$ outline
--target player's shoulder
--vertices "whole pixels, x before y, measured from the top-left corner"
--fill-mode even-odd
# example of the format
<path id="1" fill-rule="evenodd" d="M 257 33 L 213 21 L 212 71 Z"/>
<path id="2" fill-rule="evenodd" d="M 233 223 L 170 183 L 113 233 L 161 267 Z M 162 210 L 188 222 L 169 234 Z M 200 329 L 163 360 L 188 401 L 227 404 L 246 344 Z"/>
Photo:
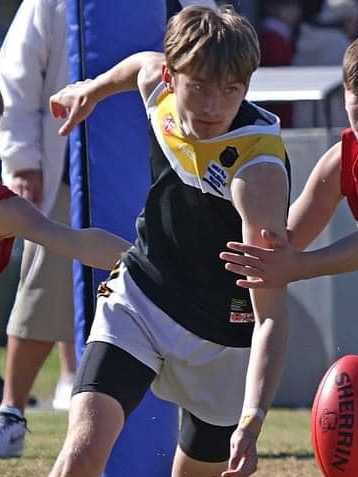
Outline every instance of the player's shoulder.
<path id="1" fill-rule="evenodd" d="M 140 91 L 143 98 L 147 100 L 148 98 L 161 81 L 162 75 L 162 70 L 165 63 L 165 58 L 163 53 L 155 52 L 150 52 L 146 57 L 140 70 L 138 76 L 138 87 Z"/>
<path id="2" fill-rule="evenodd" d="M 342 154 L 342 142 L 338 141 L 325 152 L 322 156 L 319 162 L 322 168 L 327 168 L 331 169 L 333 168 L 340 167 L 341 158 Z"/>

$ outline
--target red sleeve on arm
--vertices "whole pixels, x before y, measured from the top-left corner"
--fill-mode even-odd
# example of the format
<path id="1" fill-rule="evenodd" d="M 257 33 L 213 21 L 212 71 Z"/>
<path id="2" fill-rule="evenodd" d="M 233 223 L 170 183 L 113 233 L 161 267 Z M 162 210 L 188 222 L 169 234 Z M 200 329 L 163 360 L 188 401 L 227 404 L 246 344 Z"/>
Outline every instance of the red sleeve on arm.
<path id="1" fill-rule="evenodd" d="M 343 196 L 346 196 L 349 207 L 355 219 L 358 220 L 358 143 L 354 133 L 349 127 L 343 131 L 342 136 L 341 170 L 341 192 Z"/>
<path id="2" fill-rule="evenodd" d="M 14 240 L 14 236 L 10 238 L 7 238 L 0 240 L 0 274 L 6 268 L 10 260 Z M 0 183 L 0 200 L 6 199 L 12 197 L 17 195 L 11 191 L 6 187 Z"/>

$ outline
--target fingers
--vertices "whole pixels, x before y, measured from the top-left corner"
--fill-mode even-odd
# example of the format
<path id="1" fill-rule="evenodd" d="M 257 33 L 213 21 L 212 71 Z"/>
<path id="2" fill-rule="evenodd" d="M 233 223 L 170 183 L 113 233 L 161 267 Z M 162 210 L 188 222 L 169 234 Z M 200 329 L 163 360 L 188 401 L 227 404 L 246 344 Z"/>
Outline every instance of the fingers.
<path id="1" fill-rule="evenodd" d="M 236 285 L 243 288 L 248 288 L 255 289 L 266 288 L 268 285 L 263 278 L 265 271 L 262 267 L 262 262 L 256 257 L 228 252 L 221 252 L 219 256 L 225 262 L 225 269 L 238 275 L 248 276 L 246 279 L 239 279 L 236 281 Z M 235 247 L 240 244 L 233 243 Z"/>
<path id="2" fill-rule="evenodd" d="M 261 279 L 257 284 L 257 280 L 262 277 L 265 273 L 262 262 L 256 258 L 250 256 L 227 252 L 221 252 L 219 256 L 225 262 L 225 269 L 233 273 L 240 275 L 248 276 L 251 278 L 244 281 L 245 285 L 244 288 L 263 288 L 263 283 Z"/>
<path id="3" fill-rule="evenodd" d="M 228 469 L 221 474 L 221 477 L 247 477 L 253 474 L 257 469 L 258 460 L 255 441 L 251 441 L 244 437 L 238 440 L 236 439 L 232 442 L 231 446 L 231 450 L 230 457 L 228 464 Z"/>
<path id="4" fill-rule="evenodd" d="M 245 255 L 229 252 L 224 251 L 219 254 L 219 257 L 224 261 L 228 262 L 246 267 L 252 268 L 253 269 L 258 268 L 256 269 L 261 269 L 260 266 L 261 262 L 258 258 L 251 255 Z"/>
<path id="5" fill-rule="evenodd" d="M 81 99 L 73 99 L 69 105 L 66 105 L 67 101 L 65 98 L 61 97 L 60 93 L 50 98 L 50 109 L 52 114 L 54 118 L 59 118 L 63 119 L 67 117 L 67 119 L 64 124 L 60 128 L 58 133 L 62 136 L 67 136 L 82 119 L 83 119 L 80 115 L 80 107 Z"/>
<path id="6" fill-rule="evenodd" d="M 67 111 L 65 107 L 54 99 L 50 99 L 50 111 L 53 117 L 56 118 L 65 118 L 67 114 Z"/>
<path id="7" fill-rule="evenodd" d="M 21 188 L 21 192 L 19 195 L 36 206 L 36 207 L 40 207 L 42 202 L 42 193 L 39 191 L 35 189 L 28 187 L 23 187 Z"/>
<path id="8" fill-rule="evenodd" d="M 66 136 L 70 134 L 71 132 L 76 126 L 80 121 L 76 121 L 76 116 L 73 115 L 73 114 L 69 116 L 69 117 L 64 124 L 60 127 L 59 131 L 59 135 L 62 136 Z"/>
<path id="9" fill-rule="evenodd" d="M 253 279 L 247 278 L 249 279 L 240 279 L 236 280 L 236 284 L 238 287 L 250 289 L 259 289 L 268 288 L 269 284 L 262 279 Z"/>
<path id="10" fill-rule="evenodd" d="M 257 460 L 258 459 L 253 456 L 246 456 L 248 457 L 243 457 L 240 461 L 238 466 L 236 468 L 225 471 L 220 475 L 223 477 L 247 477 L 251 475 L 256 472 L 257 468 Z"/>
<path id="11" fill-rule="evenodd" d="M 234 263 L 228 262 L 225 265 L 225 269 L 233 273 L 240 275 L 248 276 L 253 277 L 260 277 L 264 274 L 264 270 L 261 269 L 256 267 L 252 267 L 247 265 L 242 265 Z"/>
<path id="12" fill-rule="evenodd" d="M 239 242 L 235 242 L 231 241 L 227 243 L 227 247 L 232 250 L 233 250 L 242 254 L 248 254 L 254 257 L 259 258 L 262 256 L 262 251 L 264 250 L 268 250 L 257 246 L 245 244 Z"/>
<path id="13" fill-rule="evenodd" d="M 51 96 L 49 102 L 50 111 L 54 118 L 68 119 L 64 123 L 60 128 L 58 133 L 62 136 L 66 136 L 81 122 L 88 116 L 93 109 L 94 105 L 88 97 L 88 86 L 91 82 L 91 80 L 87 81 L 82 81 L 68 85 L 57 93 Z"/>

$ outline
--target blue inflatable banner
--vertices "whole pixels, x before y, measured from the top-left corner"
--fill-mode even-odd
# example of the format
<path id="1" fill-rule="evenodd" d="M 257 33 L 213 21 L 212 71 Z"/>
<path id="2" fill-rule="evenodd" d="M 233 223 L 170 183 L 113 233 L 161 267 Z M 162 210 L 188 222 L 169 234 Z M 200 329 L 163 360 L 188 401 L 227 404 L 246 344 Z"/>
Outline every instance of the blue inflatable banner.
<path id="1" fill-rule="evenodd" d="M 70 170 L 72 197 L 72 222 L 75 227 L 99 226 L 131 240 L 135 239 L 135 219 L 143 205 L 149 183 L 149 158 L 146 115 L 139 94 L 134 91 L 111 97 L 99 104 L 88 120 L 75 129 L 70 138 Z M 165 29 L 166 17 L 165 0 L 139 0 L 133 1 L 107 0 L 67 0 L 70 82 L 96 76 L 132 53 L 145 50 L 161 51 Z M 149 390 L 142 403 L 130 417 L 113 450 L 104 473 L 105 477 L 165 477 L 169 475 L 177 437 L 178 413 L 175 405 L 158 400 Z M 96 288 L 106 274 L 74 263 L 76 348 L 78 357 L 82 354 L 94 314 Z"/>

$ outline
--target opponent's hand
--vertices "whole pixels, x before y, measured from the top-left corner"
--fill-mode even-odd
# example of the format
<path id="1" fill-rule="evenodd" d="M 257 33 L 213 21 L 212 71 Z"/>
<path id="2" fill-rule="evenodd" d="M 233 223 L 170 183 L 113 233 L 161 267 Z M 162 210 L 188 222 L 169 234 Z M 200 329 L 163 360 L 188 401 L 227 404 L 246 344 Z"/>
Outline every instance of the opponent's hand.
<path id="1" fill-rule="evenodd" d="M 68 118 L 59 131 L 60 136 L 66 136 L 81 122 L 88 117 L 93 110 L 97 102 L 92 85 L 93 80 L 87 79 L 87 80 L 74 83 L 67 86 L 55 94 L 51 96 L 49 101 L 50 111 L 54 118 Z"/>
<path id="2" fill-rule="evenodd" d="M 220 252 L 220 258 L 226 262 L 225 267 L 227 270 L 237 274 L 247 276 L 247 279 L 239 279 L 235 282 L 239 287 L 256 289 L 261 288 L 279 288 L 285 285 L 290 281 L 295 281 L 295 270 L 292 266 L 298 256 L 299 252 L 294 249 L 289 245 L 288 240 L 268 230 L 262 230 L 261 234 L 267 244 L 268 248 L 259 247 L 236 242 L 228 242 L 227 247 L 235 252 Z"/>
<path id="3" fill-rule="evenodd" d="M 20 170 L 13 174 L 9 188 L 14 192 L 20 196 L 34 204 L 35 206 L 40 207 L 42 202 L 43 196 L 43 174 L 41 170 L 37 169 L 31 169 L 27 170 Z"/>
<path id="4" fill-rule="evenodd" d="M 256 472 L 257 468 L 258 460 L 256 442 L 257 438 L 253 433 L 247 430 L 242 430 L 237 428 L 231 436 L 230 451 L 230 457 L 228 463 L 228 469 L 221 474 L 221 477 L 247 477 Z"/>

